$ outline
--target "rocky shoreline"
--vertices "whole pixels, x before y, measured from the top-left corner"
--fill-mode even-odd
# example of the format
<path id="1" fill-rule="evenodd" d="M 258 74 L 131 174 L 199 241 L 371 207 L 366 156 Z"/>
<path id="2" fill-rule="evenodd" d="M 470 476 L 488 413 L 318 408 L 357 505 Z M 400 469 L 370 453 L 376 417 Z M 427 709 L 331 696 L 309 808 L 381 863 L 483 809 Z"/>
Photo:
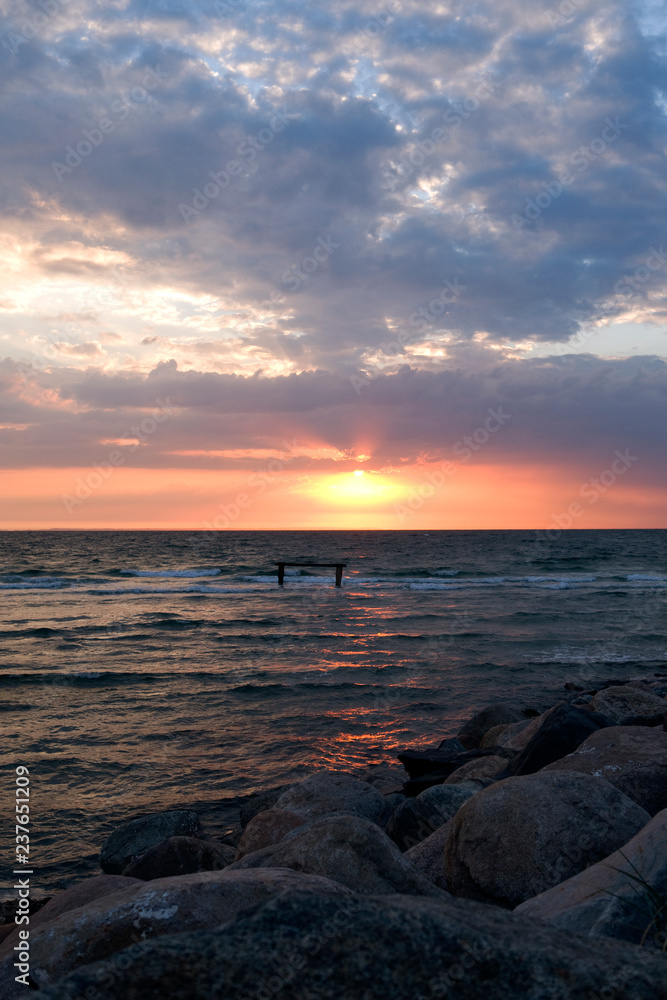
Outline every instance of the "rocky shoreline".
<path id="1" fill-rule="evenodd" d="M 187 1000 L 432 1000 L 446 996 L 475 1000 L 568 998 L 667 999 L 667 673 L 628 681 L 611 680 L 590 691 L 568 685 L 560 701 L 545 712 L 506 703 L 487 706 L 433 749 L 410 749 L 398 755 L 402 766 L 371 768 L 362 775 L 320 770 L 299 783 L 250 797 L 241 809 L 238 830 L 220 840 L 202 828 L 198 814 L 181 809 L 142 817 L 115 829 L 100 851 L 101 873 L 59 893 L 31 913 L 28 942 L 10 922 L 0 927 L 0 980 L 6 1000 L 21 996 L 26 986 L 15 981 L 17 956 L 28 959 L 30 984 L 46 1000 L 139 1000 L 150 997 Z"/>

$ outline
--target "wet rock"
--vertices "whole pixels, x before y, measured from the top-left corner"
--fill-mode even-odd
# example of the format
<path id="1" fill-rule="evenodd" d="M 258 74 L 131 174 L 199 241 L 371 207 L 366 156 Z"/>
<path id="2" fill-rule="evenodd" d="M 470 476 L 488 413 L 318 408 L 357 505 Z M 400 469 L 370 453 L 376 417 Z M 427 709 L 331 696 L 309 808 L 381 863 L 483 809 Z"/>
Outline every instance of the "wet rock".
<path id="1" fill-rule="evenodd" d="M 596 732 L 582 743 L 573 753 L 549 765 L 544 772 L 580 772 L 603 777 L 653 815 L 667 807 L 667 733 L 658 728 L 636 727 L 612 727 Z"/>
<path id="2" fill-rule="evenodd" d="M 662 722 L 667 710 L 667 702 L 647 686 L 634 684 L 609 687 L 597 693 L 591 701 L 591 709 L 601 713 L 620 726 L 651 726 Z"/>
<path id="3" fill-rule="evenodd" d="M 41 926 L 30 938 L 31 974 L 38 986 L 44 986 L 73 969 L 104 958 L 134 943 L 161 935 L 211 928 L 234 918 L 240 912 L 286 890 L 296 890 L 324 895 L 348 895 L 347 889 L 327 880 L 289 871 L 268 870 L 238 871 L 232 874 L 228 871 L 208 872 L 141 883 L 65 914 Z M 163 995 L 172 996 L 168 988 Z"/>
<path id="4" fill-rule="evenodd" d="M 357 815 L 383 826 L 389 817 L 389 812 L 383 795 L 375 788 L 366 782 L 360 781 L 347 774 L 333 771 L 320 771 L 311 775 L 303 781 L 291 787 L 278 798 L 276 806 L 281 809 L 285 809 L 307 820 L 334 814 Z"/>
<path id="5" fill-rule="evenodd" d="M 122 874 L 129 864 L 163 841 L 173 836 L 199 836 L 202 832 L 197 814 L 191 811 L 182 810 L 156 813 L 130 821 L 112 832 L 103 846 L 100 856 L 100 866 L 106 874 Z"/>
<path id="6" fill-rule="evenodd" d="M 446 881 L 453 894 L 512 907 L 556 885 L 609 854 L 631 839 L 649 820 L 647 812 L 604 779 L 577 773 L 564 774 L 542 772 L 538 774 L 507 778 L 481 791 L 462 806 L 452 821 L 445 852 Z"/>
<path id="7" fill-rule="evenodd" d="M 640 944 L 663 948 L 667 940 L 667 912 L 659 913 L 660 899 L 667 900 L 667 810 L 663 810 L 633 838 L 618 851 L 557 886 L 520 905 L 515 913 L 532 917 L 579 935 L 601 935 Z"/>
<path id="8" fill-rule="evenodd" d="M 181 836 L 171 837 L 152 848 L 139 858 L 131 862 L 123 872 L 124 875 L 145 881 L 200 872 L 221 870 L 234 861 L 236 852 L 234 848 L 217 841 Z"/>
<path id="9" fill-rule="evenodd" d="M 569 704 L 560 704 L 546 714 L 540 726 L 522 751 L 514 757 L 507 766 L 507 775 L 518 775 L 531 774 L 572 752 L 591 734 L 610 725 L 609 720 L 604 716 L 578 708 Z"/>
<path id="10" fill-rule="evenodd" d="M 428 1000 L 451 995 L 461 1000 L 583 1000 L 612 994 L 620 1000 L 666 1000 L 665 959 L 621 942 L 580 938 L 501 910 L 465 900 L 428 900 L 402 897 L 347 899 L 290 894 L 276 898 L 220 929 L 163 937 L 126 950 L 108 961 L 86 967 L 43 992 L 42 1000 L 65 1000 L 94 995 L 105 982 L 103 1000 L 146 1000 L 150 997 L 167 997 L 171 1000 L 224 1000 L 273 996 L 299 1000 Z"/>
<path id="11" fill-rule="evenodd" d="M 436 895 L 439 891 L 411 865 L 383 830 L 370 821 L 357 816 L 335 815 L 316 820 L 289 833 L 279 844 L 246 855 L 225 871 L 231 871 L 252 868 L 286 868 L 330 878 L 362 894 L 407 893 L 417 895 Z"/>
<path id="12" fill-rule="evenodd" d="M 11 934 L 17 930 L 16 924 L 13 922 L 9 923 L 0 925 L 0 943 L 4 942 L 5 939 Z"/>
<path id="13" fill-rule="evenodd" d="M 272 808 L 256 815 L 247 825 L 238 846 L 237 854 L 233 860 L 238 860 L 245 855 L 272 845 L 279 843 L 287 833 L 304 823 L 304 818 L 286 809 Z"/>
<path id="14" fill-rule="evenodd" d="M 498 703 L 486 707 L 472 717 L 461 729 L 457 735 L 459 739 L 466 749 L 473 749 L 479 747 L 484 736 L 490 729 L 502 724 L 509 724 L 524 721 L 526 717 L 517 709 L 511 705 L 503 703 Z"/>
<path id="15" fill-rule="evenodd" d="M 85 879 L 70 888 L 58 893 L 35 913 L 31 915 L 29 928 L 32 934 L 40 925 L 55 919 L 69 911 L 96 901 L 102 897 L 121 891 L 139 883 L 138 879 L 116 875 L 101 875 Z M 11 952 L 15 944 L 19 943 L 18 926 L 11 924 L 14 933 L 0 946 L 0 957 L 7 952 Z"/>

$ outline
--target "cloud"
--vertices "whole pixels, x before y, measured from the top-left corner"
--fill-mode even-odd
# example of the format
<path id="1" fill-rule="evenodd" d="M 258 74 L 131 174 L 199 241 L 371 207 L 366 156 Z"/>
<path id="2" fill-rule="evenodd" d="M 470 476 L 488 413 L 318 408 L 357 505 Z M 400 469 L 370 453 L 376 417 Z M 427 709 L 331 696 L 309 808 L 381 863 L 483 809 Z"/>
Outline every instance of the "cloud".
<path id="1" fill-rule="evenodd" d="M 641 475 L 652 482 L 664 482 L 664 428 L 667 415 L 667 365 L 656 357 L 607 362 L 589 355 L 571 355 L 528 361 L 479 362 L 476 370 L 423 371 L 405 366 L 393 375 L 378 375 L 365 384 L 324 370 L 279 377 L 245 377 L 179 370 L 175 363 L 164 363 L 147 375 L 118 375 L 95 369 L 37 373 L 5 361 L 0 423 L 18 422 L 29 425 L 24 431 L 1 431 L 7 463 L 16 467 L 93 465 L 103 459 L 106 441 L 136 437 L 131 428 L 161 408 L 168 408 L 171 416 L 131 459 L 132 466 L 150 468 L 248 468 L 266 449 L 281 452 L 289 441 L 302 452 L 298 467 L 331 470 L 361 454 L 368 455 L 368 468 L 383 470 L 454 458 L 454 445 L 483 426 L 490 413 L 501 414 L 503 430 L 475 461 L 539 467 L 546 465 L 594 470 L 618 449 L 629 448 L 641 457 Z"/>
<path id="2" fill-rule="evenodd" d="M 29 4 L 0 8 L 2 250 L 8 290 L 3 296 L 1 436 L 10 466 L 92 464 L 161 398 L 171 398 L 175 413 L 131 459 L 151 467 L 243 467 L 243 458 L 296 438 L 311 450 L 297 461 L 333 468 L 362 452 L 383 469 L 442 457 L 493 408 L 503 404 L 513 417 L 493 442 L 494 460 L 596 465 L 616 448 L 634 447 L 647 457 L 642 476 L 662 477 L 658 455 L 664 419 L 665 365 L 659 358 L 532 357 L 611 322 L 667 323 L 665 162 L 667 65 L 659 6 L 642 2 L 564 5 L 544 0 L 457 0 L 435 7 L 409 0 L 321 5 L 253 0 L 121 0 L 112 6 L 72 0 L 45 15 Z"/>

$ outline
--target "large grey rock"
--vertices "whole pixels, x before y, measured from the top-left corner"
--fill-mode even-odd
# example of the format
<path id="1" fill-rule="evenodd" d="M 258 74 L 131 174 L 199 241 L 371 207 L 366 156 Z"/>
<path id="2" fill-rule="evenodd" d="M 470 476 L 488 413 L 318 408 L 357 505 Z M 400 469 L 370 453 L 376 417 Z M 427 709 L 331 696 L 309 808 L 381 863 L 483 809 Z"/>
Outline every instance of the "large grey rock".
<path id="1" fill-rule="evenodd" d="M 306 819 L 313 819 L 334 814 L 356 815 L 383 826 L 388 818 L 387 805 L 383 796 L 376 788 L 366 782 L 359 781 L 347 774 L 333 771 L 320 771 L 314 773 L 298 784 L 291 787 L 280 796 L 276 803 L 277 808 L 288 810 Z"/>
<path id="2" fill-rule="evenodd" d="M 526 719 L 516 723 L 498 725 L 493 727 L 486 732 L 480 743 L 480 748 L 485 749 L 497 746 L 506 746 L 509 741 L 520 734 L 530 726 L 534 720 Z M 522 745 L 519 749 L 523 749 Z"/>
<path id="3" fill-rule="evenodd" d="M 590 703 L 593 710 L 601 713 L 617 724 L 623 726 L 649 726 L 662 722 L 667 711 L 667 701 L 647 687 L 640 687 L 633 684 L 612 686 L 598 692 Z"/>
<path id="4" fill-rule="evenodd" d="M 274 807 L 278 799 L 282 793 L 293 785 L 290 784 L 277 786 L 248 796 L 243 802 L 240 808 L 240 821 L 243 828 L 247 825 L 254 816 L 261 812 Z"/>
<path id="5" fill-rule="evenodd" d="M 40 987 L 73 969 L 104 958 L 136 942 L 166 934 L 211 928 L 236 917 L 238 913 L 286 890 L 296 890 L 321 894 L 348 895 L 348 890 L 329 880 L 290 871 L 257 870 L 231 872 L 227 870 L 175 877 L 139 884 L 67 913 L 41 926 L 30 938 L 31 976 Z"/>
<path id="6" fill-rule="evenodd" d="M 235 861 L 236 849 L 217 841 L 189 837 L 175 836 L 163 841 L 132 862 L 124 870 L 122 874 L 145 881 L 205 871 L 215 871 L 220 870 Z"/>
<path id="7" fill-rule="evenodd" d="M 419 813 L 434 832 L 452 818 L 465 802 L 480 790 L 476 782 L 459 782 L 454 784 L 444 784 L 431 787 L 420 793 L 415 800 L 418 805 Z"/>
<path id="8" fill-rule="evenodd" d="M 466 749 L 473 749 L 479 747 L 484 736 L 490 729 L 502 724 L 510 724 L 525 721 L 525 715 L 513 706 L 505 703 L 497 703 L 486 707 L 474 715 L 471 719 L 466 722 L 457 735 L 459 739 Z"/>
<path id="9" fill-rule="evenodd" d="M 202 832 L 197 814 L 187 809 L 157 813 L 138 818 L 122 825 L 111 833 L 101 850 L 100 865 L 104 872 L 110 874 L 121 874 L 129 864 L 163 841 L 173 836 L 200 836 Z"/>
<path id="10" fill-rule="evenodd" d="M 467 763 L 458 768 L 446 779 L 445 784 L 450 785 L 455 785 L 477 779 L 490 779 L 494 780 L 506 769 L 508 762 L 507 758 L 491 755 Z"/>
<path id="11" fill-rule="evenodd" d="M 667 733 L 659 729 L 642 727 L 611 727 L 595 733 L 583 742 L 573 753 L 547 766 L 542 773 L 555 772 L 579 772 L 603 777 L 653 815 L 667 807 Z"/>
<path id="12" fill-rule="evenodd" d="M 357 816 L 339 815 L 314 821 L 290 833 L 278 844 L 247 855 L 225 870 L 231 871 L 249 868 L 286 868 L 330 878 L 362 894 L 407 893 L 417 895 L 438 895 L 438 890 L 414 868 L 385 833 L 372 822 Z"/>
<path id="13" fill-rule="evenodd" d="M 633 838 L 618 851 L 557 886 L 521 904 L 515 912 L 538 919 L 580 935 L 604 935 L 638 944 L 643 941 L 662 948 L 667 940 L 667 908 L 660 914 L 657 898 L 667 901 L 667 810 L 663 810 Z"/>
<path id="14" fill-rule="evenodd" d="M 427 837 L 433 832 L 433 828 L 420 815 L 416 797 L 402 798 L 386 825 L 386 833 L 402 852 L 404 852 Z"/>
<path id="15" fill-rule="evenodd" d="M 386 832 L 402 851 L 406 851 L 430 837 L 432 833 L 453 817 L 458 809 L 466 800 L 481 789 L 477 782 L 466 782 L 462 780 L 461 784 L 452 785 L 446 784 L 432 786 L 413 798 L 401 799 L 386 827 Z"/>
<path id="16" fill-rule="evenodd" d="M 650 820 L 648 814 L 604 779 L 576 773 L 562 774 L 540 774 L 508 778 L 481 791 L 462 806 L 452 821 L 445 852 L 445 868 L 448 886 L 453 894 L 512 907 L 565 880 L 592 863 L 599 861 L 630 839 Z"/>
<path id="17" fill-rule="evenodd" d="M 433 1000 L 450 996 L 460 1000 L 588 1000 L 599 996 L 625 1000 L 667 1000 L 665 958 L 620 942 L 583 940 L 534 921 L 465 900 L 427 900 L 401 897 L 341 899 L 289 894 L 275 899 L 218 930 L 165 937 L 128 949 L 105 962 L 86 967 L 43 992 L 39 1000 L 70 1000 L 90 996 L 105 1000 L 239 1000 L 275 997 L 284 1000 Z"/>
<path id="18" fill-rule="evenodd" d="M 445 867 L 445 849 L 451 828 L 451 819 L 427 838 L 405 852 L 405 856 L 428 880 L 441 889 L 449 892 Z"/>
<path id="19" fill-rule="evenodd" d="M 597 713 L 586 711 L 569 704 L 559 704 L 545 714 L 539 727 L 522 751 L 507 764 L 507 775 L 520 775 L 533 773 L 573 751 L 591 734 L 609 725 L 609 720 L 604 716 Z"/>
<path id="20" fill-rule="evenodd" d="M 35 913 L 31 915 L 29 927 L 31 934 L 41 925 L 53 920 L 67 912 L 128 888 L 139 883 L 138 879 L 116 875 L 101 875 L 85 879 L 68 889 L 58 893 Z M 0 959 L 4 954 L 11 953 L 14 946 L 19 943 L 18 926 L 12 924 L 13 931 L 2 943 L 0 950 Z"/>
<path id="21" fill-rule="evenodd" d="M 286 809 L 272 808 L 256 814 L 246 826 L 238 846 L 236 855 L 233 860 L 238 860 L 247 854 L 264 848 L 279 843 L 287 833 L 304 823 L 304 818 Z"/>

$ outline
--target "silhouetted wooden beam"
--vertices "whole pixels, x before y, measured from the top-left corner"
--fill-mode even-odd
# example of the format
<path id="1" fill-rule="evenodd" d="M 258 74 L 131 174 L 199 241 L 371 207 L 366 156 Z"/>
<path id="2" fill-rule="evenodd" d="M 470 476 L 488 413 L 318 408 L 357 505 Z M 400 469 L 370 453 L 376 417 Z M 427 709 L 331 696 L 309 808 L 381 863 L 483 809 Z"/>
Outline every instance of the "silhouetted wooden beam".
<path id="1" fill-rule="evenodd" d="M 335 577 L 335 583 L 336 587 L 342 587 L 342 582 L 343 568 L 347 567 L 347 563 L 325 563 L 303 562 L 291 562 L 279 561 L 274 563 L 278 568 L 278 581 L 279 585 L 284 585 L 285 567 L 307 567 L 328 568 L 335 567 L 336 572 Z"/>

